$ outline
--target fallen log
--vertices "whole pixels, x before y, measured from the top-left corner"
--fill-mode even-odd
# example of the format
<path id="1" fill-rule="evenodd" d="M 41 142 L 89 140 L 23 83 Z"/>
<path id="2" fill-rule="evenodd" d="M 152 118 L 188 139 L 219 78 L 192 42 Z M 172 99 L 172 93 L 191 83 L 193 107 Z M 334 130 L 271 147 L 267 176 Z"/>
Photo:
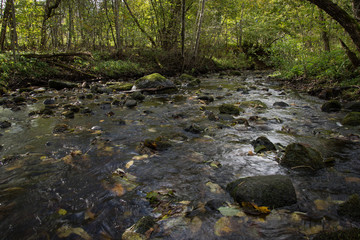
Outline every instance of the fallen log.
<path id="1" fill-rule="evenodd" d="M 91 53 L 87 52 L 77 52 L 73 53 L 65 53 L 47 54 L 28 54 L 20 55 L 26 58 L 31 58 L 46 59 L 50 58 L 67 57 L 81 57 L 87 59 L 93 59 L 93 57 Z"/>

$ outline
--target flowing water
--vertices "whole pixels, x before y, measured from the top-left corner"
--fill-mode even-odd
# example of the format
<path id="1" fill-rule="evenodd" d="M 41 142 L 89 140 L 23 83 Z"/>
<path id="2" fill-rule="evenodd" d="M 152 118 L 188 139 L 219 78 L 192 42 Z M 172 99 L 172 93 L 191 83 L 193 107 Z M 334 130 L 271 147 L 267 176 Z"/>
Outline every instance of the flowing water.
<path id="1" fill-rule="evenodd" d="M 99 94 L 93 99 L 84 97 L 91 90 L 83 89 L 31 93 L 30 97 L 39 101 L 21 106 L 21 110 L 14 112 L 7 108 L 0 108 L 0 120 L 8 120 L 13 126 L 1 130 L 2 157 L 7 159 L 0 168 L 0 239 L 121 239 L 123 232 L 144 216 L 153 216 L 158 224 L 151 233 L 150 239 L 307 239 L 321 230 L 337 230 L 360 226 L 357 222 L 338 216 L 336 208 L 352 194 L 360 192 L 359 137 L 359 128 L 346 128 L 339 123 L 346 113 L 322 113 L 320 108 L 323 101 L 306 95 L 280 88 L 278 84 L 267 80 L 267 74 L 260 72 L 247 72 L 240 76 L 225 76 L 213 75 L 201 77 L 201 88 L 185 88 L 174 94 L 147 95 L 145 100 L 132 109 L 112 105 L 110 101 L 123 98 L 123 93 Z M 242 177 L 274 174 L 289 175 L 295 187 L 298 201 L 294 206 L 271 210 L 269 215 L 260 217 L 246 214 L 235 203 L 225 190 L 227 183 Z M 282 148 L 293 142 L 306 143 L 319 150 L 325 159 L 333 159 L 335 165 L 311 174 L 297 173 L 278 165 L 277 160 Z M 211 122 L 207 116 L 210 111 L 218 115 L 218 106 L 224 103 L 237 103 L 250 100 L 261 100 L 268 108 L 248 107 L 239 117 L 248 119 L 249 124 L 238 124 L 223 119 Z M 255 154 L 250 142 L 260 136 L 265 136 L 278 146 L 278 153 Z M 147 139 L 155 139 L 160 136 L 169 140 L 171 146 L 159 152 L 139 147 Z M 69 103 L 92 109 L 92 114 L 76 113 L 72 120 L 61 116 L 62 106 Z M 47 117 L 29 114 L 44 107 L 43 100 L 53 98 L 59 106 L 54 116 Z M 214 199 L 223 201 L 226 209 L 236 211 L 235 215 L 204 208 L 206 203 Z M 151 205 L 146 197 L 150 191 L 163 197 L 158 206 Z M 201 133 L 194 133 L 183 130 L 194 122 L 205 130 Z M 52 133 L 57 124 L 69 125 L 69 130 L 63 133 Z M 215 101 L 207 103 L 198 99 L 200 95 L 214 96 Z M 286 108 L 274 108 L 273 103 L 281 101 L 290 105 Z M 248 92 L 241 91 L 241 87 L 248 88 Z"/>

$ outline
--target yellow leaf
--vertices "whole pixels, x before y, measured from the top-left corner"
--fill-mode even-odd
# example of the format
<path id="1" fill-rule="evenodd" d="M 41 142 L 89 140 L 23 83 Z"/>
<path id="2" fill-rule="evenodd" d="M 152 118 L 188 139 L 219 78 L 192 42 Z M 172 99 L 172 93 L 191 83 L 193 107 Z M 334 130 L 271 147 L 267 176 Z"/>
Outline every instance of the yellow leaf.
<path id="1" fill-rule="evenodd" d="M 360 183 L 360 178 L 354 177 L 347 177 L 345 178 L 346 182 L 349 182 Z"/>
<path id="2" fill-rule="evenodd" d="M 143 160 L 148 158 L 149 156 L 147 154 L 143 154 L 145 155 L 135 156 L 131 159 L 133 160 Z"/>
<path id="3" fill-rule="evenodd" d="M 91 219 L 91 220 L 95 219 L 95 214 L 92 212 L 91 211 L 89 208 L 85 213 L 84 219 L 86 220 Z"/>
<path id="4" fill-rule="evenodd" d="M 202 220 L 198 217 L 196 216 L 191 220 L 191 224 L 190 226 L 191 232 L 196 233 L 194 232 L 198 232 L 201 228 L 202 224 Z"/>
<path id="5" fill-rule="evenodd" d="M 269 207 L 263 206 L 258 207 L 255 203 L 247 202 L 242 202 L 242 204 L 241 204 L 244 209 L 245 212 L 249 214 L 256 215 L 261 215 L 265 214 L 266 215 L 270 213 L 271 211 L 267 208 Z"/>
<path id="6" fill-rule="evenodd" d="M 328 209 L 330 204 L 328 204 L 330 203 L 324 200 L 318 199 L 314 201 L 314 203 L 316 206 L 317 210 L 324 210 Z"/>
<path id="7" fill-rule="evenodd" d="M 215 224 L 214 230 L 215 234 L 216 235 L 220 237 L 225 235 L 231 232 L 232 230 L 229 226 L 231 225 L 230 220 L 228 217 L 223 217 L 219 219 Z"/>
<path id="8" fill-rule="evenodd" d="M 120 183 L 118 183 L 110 190 L 113 192 L 118 196 L 122 196 L 125 192 L 124 188 L 123 187 Z"/>
<path id="9" fill-rule="evenodd" d="M 100 120 L 99 122 L 101 123 L 105 121 L 106 120 Z"/>
<path id="10" fill-rule="evenodd" d="M 70 226 L 66 225 L 64 226 L 63 226 L 58 229 L 57 230 L 57 234 L 59 238 L 66 238 L 70 236 L 71 234 L 75 234 L 81 237 L 86 240 L 90 240 L 92 239 L 90 235 L 84 230 L 81 228 L 71 228 Z"/>
<path id="11" fill-rule="evenodd" d="M 211 192 L 214 193 L 220 194 L 224 192 L 222 188 L 217 184 L 210 182 L 209 182 L 205 184 L 207 185 L 205 186 L 209 187 Z"/>
<path id="12" fill-rule="evenodd" d="M 129 168 L 134 164 L 134 161 L 132 160 L 128 162 L 125 167 L 128 169 Z"/>
<path id="13" fill-rule="evenodd" d="M 67 214 L 67 211 L 64 209 L 59 209 L 58 212 L 58 214 L 63 216 Z"/>

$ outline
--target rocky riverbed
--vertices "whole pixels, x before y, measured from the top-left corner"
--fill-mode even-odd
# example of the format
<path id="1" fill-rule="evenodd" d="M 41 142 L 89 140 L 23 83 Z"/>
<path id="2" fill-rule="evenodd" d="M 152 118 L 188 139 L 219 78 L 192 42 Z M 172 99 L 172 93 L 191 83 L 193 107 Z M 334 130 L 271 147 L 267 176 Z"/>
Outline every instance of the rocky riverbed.
<path id="1" fill-rule="evenodd" d="M 328 102 L 297 92 L 282 88 L 281 83 L 269 81 L 268 72 L 249 71 L 234 75 L 216 74 L 194 78 L 188 75 L 167 79 L 157 74 L 132 82 L 85 83 L 79 85 L 55 80 L 50 82 L 48 87 L 33 87 L 8 93 L 0 98 L 0 221 L 1 239 L 255 239 L 328 239 L 330 233 L 342 237 L 359 234 L 360 152 L 359 103 Z"/>

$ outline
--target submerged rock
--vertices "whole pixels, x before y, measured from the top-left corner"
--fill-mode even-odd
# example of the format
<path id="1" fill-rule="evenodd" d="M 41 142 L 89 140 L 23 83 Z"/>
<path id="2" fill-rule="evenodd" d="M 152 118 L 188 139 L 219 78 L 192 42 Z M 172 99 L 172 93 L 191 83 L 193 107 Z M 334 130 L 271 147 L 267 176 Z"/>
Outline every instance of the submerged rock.
<path id="1" fill-rule="evenodd" d="M 327 102 L 322 105 L 321 110 L 324 112 L 337 112 L 341 110 L 342 106 L 340 102 L 336 100 L 332 100 Z"/>
<path id="2" fill-rule="evenodd" d="M 243 112 L 245 111 L 241 108 L 232 104 L 222 104 L 219 108 L 220 113 L 223 114 L 238 115 L 241 113 L 239 112 Z"/>
<path id="3" fill-rule="evenodd" d="M 11 123 L 8 121 L 0 121 L 0 128 L 4 129 L 7 128 L 11 127 Z"/>
<path id="4" fill-rule="evenodd" d="M 275 102 L 273 105 L 273 107 L 282 108 L 290 107 L 288 106 L 290 105 L 284 102 Z"/>
<path id="5" fill-rule="evenodd" d="M 358 194 L 353 194 L 355 195 L 350 196 L 350 198 L 345 202 L 339 206 L 338 210 L 338 214 L 342 216 L 347 216 L 355 220 L 360 220 L 360 198 Z"/>
<path id="6" fill-rule="evenodd" d="M 140 92 L 135 92 L 131 94 L 131 98 L 138 101 L 143 101 L 145 99 L 145 95 L 144 95 Z"/>
<path id="7" fill-rule="evenodd" d="M 53 130 L 53 132 L 54 134 L 61 133 L 65 132 L 69 130 L 69 126 L 65 124 L 59 124 L 55 126 Z"/>
<path id="8" fill-rule="evenodd" d="M 344 119 L 343 119 L 341 123 L 344 125 L 355 126 L 356 126 L 360 125 L 360 112 L 352 112 L 348 114 L 347 114 Z"/>
<path id="9" fill-rule="evenodd" d="M 158 151 L 169 149 L 167 148 L 171 147 L 171 143 L 166 139 L 165 138 L 160 136 L 153 140 L 151 139 L 146 139 L 143 143 L 144 147 L 146 147 L 153 150 L 160 150 Z"/>
<path id="10" fill-rule="evenodd" d="M 267 109 L 267 105 L 261 101 L 259 100 L 255 100 L 251 101 L 244 101 L 240 103 L 240 107 L 249 107 L 259 109 Z"/>
<path id="11" fill-rule="evenodd" d="M 355 112 L 360 112 L 360 102 L 350 102 L 345 105 L 345 109 Z"/>
<path id="12" fill-rule="evenodd" d="M 237 180 L 232 182 L 227 185 L 227 190 L 234 199 L 234 200 L 240 204 L 244 202 L 250 202 L 255 204 L 259 206 L 266 206 L 271 208 L 275 208 L 292 205 L 296 203 L 297 201 L 295 190 L 291 181 L 289 177 L 281 175 L 271 175 L 267 176 L 259 176 L 243 178 Z"/>
<path id="13" fill-rule="evenodd" d="M 204 129 L 198 125 L 194 123 L 191 124 L 184 129 L 185 131 L 196 134 L 200 134 L 203 130 L 204 132 Z"/>
<path id="14" fill-rule="evenodd" d="M 318 234 L 312 239 L 315 240 L 358 240 L 360 237 L 360 229 L 356 228 L 352 228 L 350 229 L 342 230 L 331 232 L 327 232 L 325 231 Z"/>
<path id="15" fill-rule="evenodd" d="M 151 217 L 150 216 L 146 216 L 144 217 L 143 217 L 139 220 L 133 225 L 130 228 L 126 229 L 122 236 L 122 239 L 125 240 L 144 240 L 148 239 L 148 236 L 146 235 L 150 235 L 152 231 L 151 229 L 153 228 L 155 224 L 155 220 Z"/>
<path id="16" fill-rule="evenodd" d="M 154 74 L 147 75 L 139 79 L 135 82 L 135 86 L 139 89 L 160 89 L 158 90 L 165 89 L 176 89 L 176 85 L 171 81 L 158 73 L 152 73 Z"/>
<path id="17" fill-rule="evenodd" d="M 128 99 L 127 101 L 126 99 L 125 106 L 129 108 L 135 108 L 133 107 L 137 106 L 137 101 L 132 99 Z"/>
<path id="18" fill-rule="evenodd" d="M 257 153 L 259 153 L 267 151 L 275 151 L 276 149 L 275 145 L 267 138 L 264 136 L 260 136 L 262 137 L 259 137 L 255 140 L 251 142 L 251 144 L 254 148 L 254 151 Z"/>
<path id="19" fill-rule="evenodd" d="M 77 87 L 77 84 L 71 82 L 58 80 L 49 80 L 49 82 L 48 83 L 50 88 L 53 88 L 57 90 L 60 90 L 65 88 L 69 88 L 69 89 Z"/>
<path id="20" fill-rule="evenodd" d="M 282 157 L 280 161 L 280 165 L 296 170 L 318 170 L 325 167 L 325 165 L 322 157 L 319 151 L 303 144 L 299 143 L 294 143 L 292 144 L 291 144 L 286 147 L 284 156 Z"/>

